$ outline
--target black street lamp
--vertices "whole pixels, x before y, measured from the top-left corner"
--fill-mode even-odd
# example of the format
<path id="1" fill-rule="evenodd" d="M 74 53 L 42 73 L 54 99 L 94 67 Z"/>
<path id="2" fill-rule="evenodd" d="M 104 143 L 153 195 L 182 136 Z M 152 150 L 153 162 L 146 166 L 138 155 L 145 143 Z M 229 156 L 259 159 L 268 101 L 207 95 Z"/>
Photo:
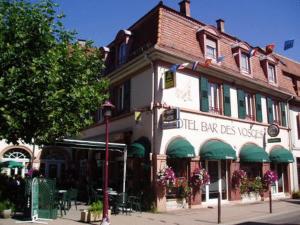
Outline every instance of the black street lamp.
<path id="1" fill-rule="evenodd" d="M 105 159 L 105 163 L 104 167 L 105 171 L 104 175 L 103 192 L 104 196 L 103 203 L 103 212 L 102 223 L 100 224 L 105 225 L 110 224 L 109 218 L 108 215 L 109 202 L 108 199 L 108 173 L 109 155 L 109 151 L 108 147 L 109 141 L 109 131 L 108 127 L 109 123 L 109 119 L 112 115 L 112 111 L 115 107 L 111 102 L 107 100 L 102 106 L 103 113 L 105 120 L 105 126 L 106 140 Z"/>

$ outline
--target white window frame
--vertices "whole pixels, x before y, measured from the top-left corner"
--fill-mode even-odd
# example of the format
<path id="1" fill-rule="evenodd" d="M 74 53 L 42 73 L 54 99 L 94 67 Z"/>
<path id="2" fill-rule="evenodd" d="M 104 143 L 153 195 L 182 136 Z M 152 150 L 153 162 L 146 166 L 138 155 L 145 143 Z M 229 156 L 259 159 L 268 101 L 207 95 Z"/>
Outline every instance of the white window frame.
<path id="1" fill-rule="evenodd" d="M 245 102 L 246 114 L 246 118 L 253 120 L 254 120 L 253 109 L 253 95 L 249 93 L 245 92 Z"/>
<path id="2" fill-rule="evenodd" d="M 209 82 L 208 99 L 209 97 L 209 111 L 213 112 L 217 112 L 220 113 L 220 89 L 219 84 L 211 82 Z"/>
<path id="3" fill-rule="evenodd" d="M 205 53 L 206 57 L 216 60 L 217 59 L 218 51 L 217 53 L 218 45 L 217 40 L 215 40 L 209 37 L 206 37 L 205 46 Z M 208 50 L 209 48 L 210 50 L 210 51 Z"/>
<path id="4" fill-rule="evenodd" d="M 276 68 L 275 65 L 271 64 L 272 63 L 267 63 L 267 67 L 268 79 L 269 83 L 276 84 L 277 84 Z"/>
<path id="5" fill-rule="evenodd" d="M 279 103 L 277 101 L 273 100 L 272 101 L 272 105 L 273 121 L 274 121 L 279 124 L 280 124 L 280 112 Z"/>
<path id="6" fill-rule="evenodd" d="M 240 60 L 241 58 L 240 67 L 241 71 L 245 73 L 250 74 L 250 59 L 248 55 L 246 53 L 242 52 L 241 51 L 241 55 Z"/>

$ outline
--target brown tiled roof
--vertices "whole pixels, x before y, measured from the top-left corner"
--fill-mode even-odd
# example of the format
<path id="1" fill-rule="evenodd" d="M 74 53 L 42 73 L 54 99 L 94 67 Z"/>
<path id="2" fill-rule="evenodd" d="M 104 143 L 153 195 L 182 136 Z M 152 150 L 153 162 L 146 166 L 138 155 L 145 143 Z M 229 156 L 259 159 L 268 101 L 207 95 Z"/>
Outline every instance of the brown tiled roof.
<path id="1" fill-rule="evenodd" d="M 290 74 L 300 77 L 300 62 L 297 62 L 289 59 L 285 57 L 278 54 L 276 54 L 276 56 L 279 60 L 279 62 L 281 65 L 282 70 Z"/>
<path id="2" fill-rule="evenodd" d="M 128 29 L 132 32 L 129 60 L 142 53 L 146 49 L 155 45 L 166 50 L 175 55 L 184 58 L 188 61 L 196 60 L 200 61 L 204 61 L 204 54 L 197 38 L 197 31 L 207 25 L 190 17 L 184 16 L 173 9 L 163 5 L 160 3 L 151 10 Z M 295 94 L 292 81 L 283 76 L 283 71 L 293 74 L 300 77 L 300 64 L 281 56 L 277 54 L 273 54 L 272 58 L 278 58 L 277 73 L 279 89 L 287 91 L 292 94 Z M 226 33 L 220 32 L 219 46 L 221 55 L 225 56 L 225 59 L 220 66 L 223 69 L 237 73 L 241 76 L 246 76 L 241 74 L 238 66 L 232 54 L 232 45 L 242 41 Z M 265 56 L 265 51 L 258 47 L 258 55 L 251 57 L 251 64 L 253 79 L 254 80 L 267 86 L 274 87 L 268 83 L 267 76 L 263 70 L 260 59 L 261 56 Z M 109 46 L 111 51 L 108 57 L 108 66 L 113 66 L 109 69 L 114 70 L 115 48 L 116 42 L 114 40 Z"/>

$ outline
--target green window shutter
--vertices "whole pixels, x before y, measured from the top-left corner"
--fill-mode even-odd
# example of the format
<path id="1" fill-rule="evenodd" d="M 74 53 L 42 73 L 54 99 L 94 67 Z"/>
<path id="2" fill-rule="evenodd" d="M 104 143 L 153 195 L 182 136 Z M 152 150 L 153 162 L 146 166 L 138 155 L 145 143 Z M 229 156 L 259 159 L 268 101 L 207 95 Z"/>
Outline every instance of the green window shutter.
<path id="1" fill-rule="evenodd" d="M 225 84 L 223 86 L 223 99 L 224 111 L 224 115 L 227 116 L 231 116 L 231 111 L 230 96 L 230 86 Z"/>
<path id="2" fill-rule="evenodd" d="M 131 80 L 130 79 L 128 80 L 124 83 L 124 111 L 126 112 L 130 112 L 130 82 Z"/>
<path id="3" fill-rule="evenodd" d="M 272 105 L 273 107 L 273 103 L 272 99 L 268 98 L 267 99 L 267 108 L 268 122 L 269 124 L 273 123 L 274 119 L 273 121 L 273 110 Z"/>
<path id="4" fill-rule="evenodd" d="M 286 127 L 287 124 L 286 119 L 286 104 L 283 102 L 280 103 L 281 115 L 281 125 L 285 127 Z"/>
<path id="5" fill-rule="evenodd" d="M 209 110 L 208 93 L 208 79 L 202 76 L 200 78 L 200 96 L 201 94 L 200 99 L 200 110 L 204 112 L 208 112 Z"/>
<path id="6" fill-rule="evenodd" d="M 260 94 L 256 94 L 256 96 L 254 97 L 256 97 L 255 101 L 256 105 L 256 121 L 261 122 L 262 122 L 262 109 L 261 100 L 261 96 Z"/>
<path id="7" fill-rule="evenodd" d="M 238 106 L 238 117 L 241 119 L 245 119 L 246 115 L 245 99 L 245 92 L 242 90 L 237 90 Z"/>

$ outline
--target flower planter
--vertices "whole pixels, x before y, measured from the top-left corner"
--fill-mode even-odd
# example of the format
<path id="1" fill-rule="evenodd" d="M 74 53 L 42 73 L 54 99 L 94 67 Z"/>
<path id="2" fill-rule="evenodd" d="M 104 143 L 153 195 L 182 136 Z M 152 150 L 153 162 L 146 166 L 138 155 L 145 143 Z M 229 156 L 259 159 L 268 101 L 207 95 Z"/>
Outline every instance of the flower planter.
<path id="1" fill-rule="evenodd" d="M 243 194 L 241 195 L 242 201 L 243 202 L 247 203 L 248 202 L 253 202 L 260 201 L 261 199 L 261 198 L 260 194 L 252 192 L 248 194 Z"/>
<path id="2" fill-rule="evenodd" d="M 12 212 L 12 210 L 10 209 L 6 209 L 1 212 L 1 216 L 6 219 L 9 218 L 11 218 Z"/>
<path id="3" fill-rule="evenodd" d="M 100 213 L 96 213 L 90 212 L 87 210 L 85 210 L 81 212 L 81 216 L 80 221 L 85 222 L 92 222 L 101 221 L 102 219 L 102 212 Z M 108 210 L 108 216 L 110 219 L 111 214 L 111 210 Z"/>

